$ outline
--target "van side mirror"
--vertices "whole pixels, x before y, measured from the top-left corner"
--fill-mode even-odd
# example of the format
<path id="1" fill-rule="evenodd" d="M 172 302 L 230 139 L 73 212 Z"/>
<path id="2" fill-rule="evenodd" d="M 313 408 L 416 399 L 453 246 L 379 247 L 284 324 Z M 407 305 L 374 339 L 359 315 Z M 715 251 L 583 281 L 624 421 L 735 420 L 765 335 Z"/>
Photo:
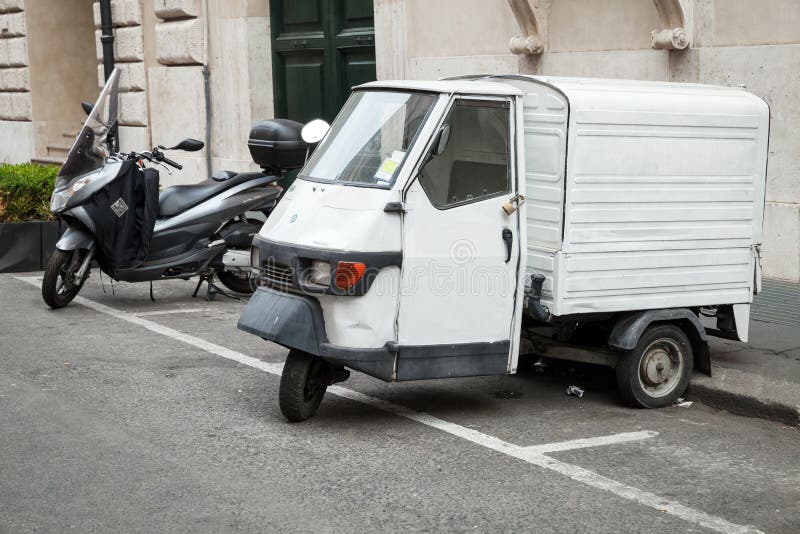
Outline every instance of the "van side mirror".
<path id="1" fill-rule="evenodd" d="M 442 155 L 446 149 L 449 141 L 451 129 L 449 124 L 444 124 L 440 129 L 437 134 L 437 138 L 434 147 L 434 152 L 436 156 Z"/>
<path id="2" fill-rule="evenodd" d="M 166 150 L 179 150 L 192 152 L 201 150 L 205 146 L 203 142 L 192 138 L 187 138 L 182 141 L 176 145 Z"/>
<path id="3" fill-rule="evenodd" d="M 425 157 L 423 164 L 423 166 L 425 165 L 435 157 L 443 154 L 449 141 L 451 128 L 449 124 L 444 124 L 434 135 L 434 139 L 430 150 Z"/>
<path id="4" fill-rule="evenodd" d="M 93 110 L 93 105 L 89 102 L 83 101 L 82 103 L 81 101 L 81 106 L 84 111 L 88 117 L 92 112 Z"/>

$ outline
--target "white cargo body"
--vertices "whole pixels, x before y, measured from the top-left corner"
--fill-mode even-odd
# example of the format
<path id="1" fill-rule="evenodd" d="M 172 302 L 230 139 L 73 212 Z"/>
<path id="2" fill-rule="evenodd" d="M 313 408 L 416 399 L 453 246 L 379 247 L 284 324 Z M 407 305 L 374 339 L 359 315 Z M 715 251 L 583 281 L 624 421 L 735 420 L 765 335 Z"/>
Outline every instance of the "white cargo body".
<path id="1" fill-rule="evenodd" d="M 239 328 L 291 349 L 281 387 L 281 409 L 291 421 L 313 416 L 325 390 L 316 386 L 344 380 L 350 368 L 387 381 L 397 381 L 517 373 L 521 354 L 613 366 L 621 396 L 630 405 L 647 408 L 670 406 L 686 389 L 694 369 L 711 374 L 710 336 L 748 341 L 749 305 L 758 289 L 770 113 L 765 102 L 743 89 L 671 83 L 510 75 L 477 75 L 437 81 L 380 81 L 359 86 L 253 243 L 255 264 L 262 283 L 240 319 Z M 306 399 L 310 386 L 319 393 Z"/>
<path id="2" fill-rule="evenodd" d="M 761 242 L 770 113 L 766 102 L 742 89 L 688 84 L 570 78 L 510 76 L 493 78 L 524 90 L 524 157 L 527 223 L 527 272 L 546 275 L 542 300 L 556 317 L 574 314 L 750 303 L 760 275 L 757 249 Z M 737 325 L 745 325 L 745 340 L 748 306 L 736 306 Z"/>

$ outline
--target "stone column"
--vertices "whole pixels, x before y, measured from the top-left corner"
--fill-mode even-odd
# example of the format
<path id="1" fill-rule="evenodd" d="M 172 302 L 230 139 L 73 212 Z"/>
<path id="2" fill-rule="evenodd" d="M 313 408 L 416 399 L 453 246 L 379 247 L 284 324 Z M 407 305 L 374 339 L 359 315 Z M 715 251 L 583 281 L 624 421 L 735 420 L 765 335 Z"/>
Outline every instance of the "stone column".
<path id="1" fill-rule="evenodd" d="M 112 0 L 112 21 L 115 35 L 114 48 L 115 65 L 120 71 L 119 125 L 120 151 L 143 151 L 151 148 L 151 143 L 148 126 L 147 82 L 145 68 L 142 23 L 142 0 Z M 105 84 L 102 57 L 102 46 L 100 42 L 100 17 L 99 2 L 94 2 L 94 16 L 98 66 L 98 83 L 101 88 Z"/>
<path id="2" fill-rule="evenodd" d="M 153 142 L 169 146 L 187 137 L 192 137 L 205 142 L 207 137 L 206 94 L 204 70 L 207 54 L 206 31 L 203 5 L 200 0 L 155 0 L 154 5 L 155 14 L 160 20 L 155 26 L 156 64 L 148 67 L 151 128 Z M 206 148 L 201 151 L 192 153 L 172 153 L 171 157 L 183 165 L 185 169 L 161 180 L 171 183 L 194 183 L 207 177 Z"/>
<path id="3" fill-rule="evenodd" d="M 376 72 L 378 80 L 395 79 L 404 79 L 408 77 L 408 56 L 406 0 L 374 0 L 374 11 L 376 50 Z"/>
<path id="4" fill-rule="evenodd" d="M 0 146 L 0 161 L 5 162 L 18 163 L 30 161 L 34 156 L 34 135 L 32 122 L 32 102 L 30 92 L 30 78 L 26 31 L 26 22 L 24 8 L 24 0 L 0 0 L 0 139 L 4 139 Z"/>

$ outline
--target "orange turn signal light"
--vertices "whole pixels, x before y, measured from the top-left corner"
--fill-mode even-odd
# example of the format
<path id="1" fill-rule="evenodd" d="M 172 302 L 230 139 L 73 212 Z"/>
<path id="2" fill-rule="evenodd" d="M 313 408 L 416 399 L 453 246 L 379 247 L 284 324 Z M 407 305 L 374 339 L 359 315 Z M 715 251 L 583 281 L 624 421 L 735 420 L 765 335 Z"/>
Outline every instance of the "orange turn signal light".
<path id="1" fill-rule="evenodd" d="M 334 276 L 334 285 L 337 289 L 344 290 L 351 289 L 363 277 L 366 267 L 364 263 L 360 262 L 350 262 L 338 261 Z"/>

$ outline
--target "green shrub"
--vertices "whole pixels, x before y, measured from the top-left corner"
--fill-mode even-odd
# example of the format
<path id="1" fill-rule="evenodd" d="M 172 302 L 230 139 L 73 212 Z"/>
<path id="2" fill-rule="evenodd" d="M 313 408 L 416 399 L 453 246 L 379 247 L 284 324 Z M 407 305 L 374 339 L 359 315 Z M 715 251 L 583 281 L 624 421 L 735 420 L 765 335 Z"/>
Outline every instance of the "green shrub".
<path id="1" fill-rule="evenodd" d="M 52 165 L 41 165 L 30 163 L 24 164 L 0 164 L 0 222 L 21 222 L 33 220 L 54 220 L 55 218 L 49 208 L 49 202 L 59 167 Z"/>

